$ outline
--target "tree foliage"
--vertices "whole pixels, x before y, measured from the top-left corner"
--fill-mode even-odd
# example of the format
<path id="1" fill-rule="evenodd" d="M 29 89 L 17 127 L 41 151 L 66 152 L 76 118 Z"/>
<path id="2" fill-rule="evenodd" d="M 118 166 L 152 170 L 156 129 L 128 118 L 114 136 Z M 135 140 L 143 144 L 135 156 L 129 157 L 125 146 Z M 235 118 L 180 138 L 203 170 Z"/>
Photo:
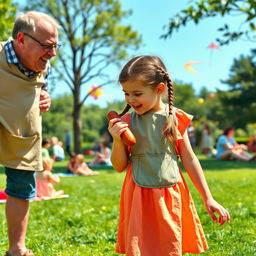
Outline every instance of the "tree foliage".
<path id="1" fill-rule="evenodd" d="M 72 95 L 64 95 L 56 99 L 53 99 L 50 111 L 46 113 L 43 113 L 43 127 L 42 131 L 43 133 L 43 137 L 45 137 L 49 138 L 53 136 L 57 136 L 60 140 L 64 141 L 64 133 L 65 129 L 73 130 L 72 127 L 72 112 L 73 106 L 72 99 Z"/>
<path id="2" fill-rule="evenodd" d="M 58 83 L 62 80 L 70 89 L 73 96 L 73 119 L 75 152 L 80 152 L 81 126 L 80 111 L 88 95 L 82 96 L 82 87 L 87 86 L 96 79 L 103 81 L 96 86 L 103 86 L 110 83 L 111 79 L 110 74 L 107 73 L 106 68 L 113 64 L 119 64 L 120 61 L 128 56 L 128 48 L 137 48 L 141 41 L 141 38 L 136 31 L 133 31 L 130 25 L 124 25 L 121 20 L 129 15 L 131 11 L 122 11 L 121 4 L 118 0 L 47 0 L 43 1 L 35 0 L 29 0 L 29 8 L 48 13 L 58 21 L 62 30 L 60 37 L 62 45 L 62 49 L 59 53 L 59 60 L 55 66 L 58 76 Z"/>
<path id="3" fill-rule="evenodd" d="M 193 0 L 189 2 L 189 6 L 173 16 L 170 20 L 169 25 L 165 27 L 167 27 L 167 32 L 161 37 L 166 38 L 171 36 L 174 31 L 180 29 L 180 27 L 185 26 L 190 22 L 197 24 L 206 18 L 210 17 L 221 16 L 234 16 L 234 18 L 240 15 L 244 18 L 240 28 L 232 32 L 229 24 L 225 24 L 218 29 L 222 34 L 217 40 L 221 45 L 234 41 L 242 37 L 252 41 L 256 41 L 256 27 L 255 23 L 256 13 L 256 0 Z"/>
<path id="4" fill-rule="evenodd" d="M 11 35 L 13 25 L 15 17 L 16 12 L 17 10 L 15 6 L 13 5 L 11 0 L 0 0 L 0 40 L 3 41 L 8 39 Z"/>
<path id="5" fill-rule="evenodd" d="M 221 102 L 225 106 L 226 110 L 226 115 L 232 117 L 234 125 L 237 127 L 243 127 L 247 124 L 249 120 L 254 121 L 256 120 L 256 57 L 256 50 L 252 50 L 250 56 L 245 56 L 241 55 L 239 59 L 235 59 L 230 71 L 229 79 L 222 81 L 229 86 L 230 90 L 227 92 L 219 92 Z"/>
<path id="6" fill-rule="evenodd" d="M 225 82 L 232 84 L 229 91 L 219 91 L 214 93 L 214 97 L 211 97 L 212 93 L 204 86 L 197 95 L 191 84 L 187 84 L 180 81 L 175 82 L 175 89 L 174 93 L 175 103 L 175 107 L 179 108 L 194 116 L 194 120 L 197 125 L 197 131 L 199 135 L 205 121 L 214 129 L 215 138 L 221 133 L 221 129 L 228 125 L 233 125 L 238 128 L 237 135 L 246 134 L 250 135 L 255 134 L 255 123 L 256 117 L 255 92 L 251 90 L 252 98 L 250 101 L 246 98 L 248 104 L 245 104 L 239 99 L 244 97 L 233 98 L 234 93 L 244 93 L 236 83 L 250 84 L 250 81 L 255 83 L 255 64 L 251 55 L 248 57 L 242 57 L 235 62 L 231 69 L 231 75 Z M 108 132 L 108 121 L 106 115 L 109 110 L 114 110 L 120 113 L 124 108 L 126 104 L 124 100 L 120 101 L 113 101 L 103 108 L 96 105 L 82 106 L 81 113 L 81 126 L 82 134 L 81 138 L 83 143 L 91 143 L 102 139 Z M 64 95 L 52 100 L 51 111 L 43 114 L 43 137 L 57 136 L 63 142 L 66 128 L 72 131 L 72 95 Z M 233 66 L 237 66 L 236 62 L 243 62 L 248 59 L 252 61 L 250 65 L 243 65 L 237 69 Z M 247 72 L 250 74 L 246 82 L 241 82 L 238 73 L 245 77 Z M 199 98 L 205 99 L 203 103 L 198 102 Z M 248 88 L 255 88 L 252 83 Z M 252 68 L 247 68 L 252 65 Z"/>

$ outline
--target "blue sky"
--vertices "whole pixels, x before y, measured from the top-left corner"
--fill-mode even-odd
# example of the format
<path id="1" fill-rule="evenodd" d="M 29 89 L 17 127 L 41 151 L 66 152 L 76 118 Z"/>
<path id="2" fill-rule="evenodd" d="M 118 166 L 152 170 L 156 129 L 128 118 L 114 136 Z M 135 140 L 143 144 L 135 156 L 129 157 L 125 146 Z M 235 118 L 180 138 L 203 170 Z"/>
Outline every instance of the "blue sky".
<path id="1" fill-rule="evenodd" d="M 228 88 L 223 84 L 219 80 L 226 80 L 229 75 L 229 71 L 234 59 L 239 57 L 241 54 L 248 55 L 250 51 L 255 45 L 251 42 L 241 41 L 235 42 L 223 47 L 219 50 L 211 51 L 207 47 L 211 42 L 215 42 L 216 37 L 220 36 L 217 29 L 227 22 L 235 29 L 239 28 L 243 18 L 242 16 L 235 16 L 222 18 L 218 17 L 206 19 L 198 25 L 194 25 L 194 23 L 189 23 L 186 27 L 182 27 L 179 31 L 174 33 L 171 38 L 164 40 L 159 38 L 165 31 L 163 26 L 168 24 L 169 19 L 175 14 L 188 5 L 188 0 L 182 0 L 177 1 L 163 0 L 153 1 L 143 0 L 121 0 L 122 5 L 124 10 L 130 9 L 134 12 L 130 17 L 123 20 L 124 24 L 129 24 L 143 36 L 143 46 L 136 52 L 132 52 L 133 55 L 157 55 L 163 60 L 169 72 L 174 80 L 182 81 L 187 83 L 191 83 L 197 92 L 204 86 L 210 90 L 215 92 L 217 88 L 224 90 Z M 96 101 L 91 97 L 86 102 L 86 104 L 96 103 L 104 107 L 107 102 L 123 99 L 123 94 L 120 87 L 116 84 L 113 84 L 103 88 L 103 95 Z M 191 73 L 184 68 L 184 62 L 197 61 L 203 62 L 192 67 L 199 73 Z M 109 69 L 112 74 L 112 79 L 117 79 L 119 71 L 112 68 Z M 54 91 L 53 96 L 58 94 Z M 86 87 L 85 91 L 88 91 Z"/>

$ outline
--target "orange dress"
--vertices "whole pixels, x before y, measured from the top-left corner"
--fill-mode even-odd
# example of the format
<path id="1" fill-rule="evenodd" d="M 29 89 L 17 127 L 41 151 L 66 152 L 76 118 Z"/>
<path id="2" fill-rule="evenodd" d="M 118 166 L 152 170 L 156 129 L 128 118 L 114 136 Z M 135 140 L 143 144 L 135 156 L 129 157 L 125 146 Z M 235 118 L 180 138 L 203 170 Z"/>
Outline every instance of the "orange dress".
<path id="1" fill-rule="evenodd" d="M 127 170 L 126 176 L 123 184 L 120 202 L 120 212 L 116 250 L 116 253 L 125 254 L 129 256 L 179 256 L 185 253 L 200 253 L 209 248 L 190 193 L 181 172 L 180 173 L 180 180 L 175 186 L 160 188 L 147 188 L 138 186 L 134 181 L 132 177 L 132 167 L 129 163 Z M 178 109 L 176 115 L 178 119 L 178 129 L 181 135 L 184 133 L 191 119 L 189 115 Z M 123 119 L 129 124 L 130 115 L 126 115 Z M 182 137 L 180 136 L 176 145 L 178 150 Z"/>

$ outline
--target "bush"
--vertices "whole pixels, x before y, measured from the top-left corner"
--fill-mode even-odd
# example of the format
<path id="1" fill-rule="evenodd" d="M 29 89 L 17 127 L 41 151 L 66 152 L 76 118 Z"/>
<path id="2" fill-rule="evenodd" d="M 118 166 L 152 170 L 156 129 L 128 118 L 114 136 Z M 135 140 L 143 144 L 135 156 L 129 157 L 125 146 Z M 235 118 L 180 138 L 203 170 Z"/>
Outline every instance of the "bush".
<path id="1" fill-rule="evenodd" d="M 235 135 L 238 137 L 247 137 L 248 136 L 245 130 L 244 130 L 240 128 L 239 128 L 235 130 Z"/>
<path id="2" fill-rule="evenodd" d="M 246 130 L 249 136 L 251 137 L 252 136 L 256 136 L 256 123 L 248 123 L 246 126 Z"/>

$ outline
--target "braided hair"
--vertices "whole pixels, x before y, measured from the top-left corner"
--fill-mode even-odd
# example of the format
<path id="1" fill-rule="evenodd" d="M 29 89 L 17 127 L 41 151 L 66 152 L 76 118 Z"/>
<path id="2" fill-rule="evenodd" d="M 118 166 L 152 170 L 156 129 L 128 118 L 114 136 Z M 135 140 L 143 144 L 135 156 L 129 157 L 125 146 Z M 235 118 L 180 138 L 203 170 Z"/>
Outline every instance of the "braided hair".
<path id="1" fill-rule="evenodd" d="M 176 134 L 177 122 L 176 117 L 173 113 L 174 95 L 174 85 L 168 73 L 164 64 L 159 57 L 155 56 L 137 56 L 130 60 L 123 68 L 120 73 L 119 77 L 119 81 L 121 84 L 126 82 L 130 80 L 139 80 L 145 82 L 145 86 L 151 86 L 154 90 L 160 83 L 164 83 L 167 86 L 169 114 L 163 131 L 164 136 L 172 141 L 176 141 Z M 124 110 L 122 111 L 121 116 L 128 112 L 131 107 L 127 104 Z"/>

